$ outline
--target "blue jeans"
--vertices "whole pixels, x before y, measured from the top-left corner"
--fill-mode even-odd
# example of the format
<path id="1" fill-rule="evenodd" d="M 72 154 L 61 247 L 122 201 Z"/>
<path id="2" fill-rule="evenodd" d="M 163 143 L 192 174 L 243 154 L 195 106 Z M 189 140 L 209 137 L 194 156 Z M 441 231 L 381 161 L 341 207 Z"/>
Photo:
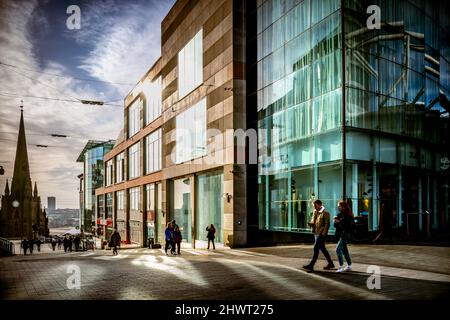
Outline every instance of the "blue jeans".
<path id="1" fill-rule="evenodd" d="M 344 256 L 347 263 L 349 265 L 351 265 L 351 260 L 347 245 L 347 235 L 343 232 L 340 237 L 336 247 L 336 251 L 340 267 L 341 265 L 342 267 L 344 260 Z"/>

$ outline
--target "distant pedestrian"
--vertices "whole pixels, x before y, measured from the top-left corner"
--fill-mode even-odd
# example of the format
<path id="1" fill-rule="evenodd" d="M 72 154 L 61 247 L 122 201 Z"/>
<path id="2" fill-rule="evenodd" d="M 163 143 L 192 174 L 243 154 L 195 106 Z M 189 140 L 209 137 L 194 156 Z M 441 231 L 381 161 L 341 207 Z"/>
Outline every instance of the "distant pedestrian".
<path id="1" fill-rule="evenodd" d="M 208 245 L 207 249 L 209 250 L 210 246 L 211 241 L 212 242 L 213 248 L 214 251 L 215 249 L 215 242 L 214 244 L 216 230 L 213 224 L 210 224 L 210 226 L 207 226 L 206 229 L 207 233 Z"/>
<path id="2" fill-rule="evenodd" d="M 42 242 L 39 238 L 36 242 L 37 247 L 38 251 L 39 253 L 40 251 Z"/>
<path id="3" fill-rule="evenodd" d="M 68 240 L 68 249 L 71 253 L 72 251 L 73 242 L 73 238 L 71 235 Z"/>
<path id="4" fill-rule="evenodd" d="M 51 242 L 52 250 L 55 251 L 56 245 L 57 243 L 55 238 L 52 238 Z"/>
<path id="5" fill-rule="evenodd" d="M 174 242 L 173 229 L 171 222 L 168 222 L 165 231 L 165 253 L 166 257 L 168 255 L 167 251 L 170 246 L 171 249 L 171 254 L 175 254 L 176 255 Z"/>
<path id="6" fill-rule="evenodd" d="M 81 240 L 79 236 L 77 235 L 74 240 L 75 250 L 75 251 L 79 251 L 80 243 Z"/>
<path id="7" fill-rule="evenodd" d="M 66 236 L 63 240 L 63 242 L 64 252 L 68 252 L 69 250 L 69 244 L 70 242 L 68 237 Z"/>
<path id="8" fill-rule="evenodd" d="M 61 250 L 62 244 L 63 241 L 62 241 L 60 237 L 58 237 L 58 250 Z"/>
<path id="9" fill-rule="evenodd" d="M 310 224 L 314 233 L 315 241 L 313 249 L 313 256 L 309 264 L 303 266 L 303 269 L 305 269 L 309 272 L 313 272 L 314 266 L 318 258 L 319 252 L 321 250 L 328 263 L 324 268 L 324 270 L 329 270 L 335 267 L 333 262 L 326 248 L 325 241 L 329 229 L 330 223 L 330 216 L 329 212 L 325 210 L 325 208 L 322 204 L 321 200 L 318 199 L 313 202 L 315 209 Z"/>
<path id="10" fill-rule="evenodd" d="M 388 202 L 383 202 L 380 209 L 380 215 L 379 232 L 375 239 L 373 241 L 374 244 L 380 243 L 379 242 L 382 237 L 384 238 L 388 238 L 390 243 L 392 244 L 393 242 L 392 234 L 393 216 L 393 211 L 390 206 Z"/>
<path id="11" fill-rule="evenodd" d="M 25 255 L 27 254 L 28 244 L 28 243 L 27 239 L 23 239 L 21 243 L 21 247 L 23 248 L 24 254 Z"/>
<path id="12" fill-rule="evenodd" d="M 352 264 L 351 259 L 347 245 L 352 233 L 354 229 L 354 217 L 350 207 L 348 203 L 344 201 L 339 201 L 338 206 L 339 214 L 334 217 L 334 224 L 336 232 L 335 234 L 337 241 L 336 251 L 339 263 L 339 267 L 337 272 L 352 271 Z M 344 260 L 344 256 L 347 263 L 347 267 L 344 267 Z"/>
<path id="13" fill-rule="evenodd" d="M 177 227 L 178 228 L 180 227 L 177 225 L 175 220 L 172 220 L 171 224 L 174 231 Z"/>
<path id="14" fill-rule="evenodd" d="M 30 251 L 30 254 L 34 253 L 33 252 L 34 246 L 34 242 L 32 238 L 29 238 L 28 241 L 28 247 Z"/>
<path id="15" fill-rule="evenodd" d="M 176 248 L 178 256 L 179 255 L 181 254 L 180 250 L 182 238 L 182 235 L 180 230 L 178 226 L 174 228 L 174 241 Z"/>
<path id="16" fill-rule="evenodd" d="M 118 246 L 120 246 L 121 242 L 121 238 L 120 233 L 116 230 L 115 229 L 113 233 L 111 236 L 110 243 L 110 247 L 114 248 L 113 249 L 113 255 L 118 255 Z"/>

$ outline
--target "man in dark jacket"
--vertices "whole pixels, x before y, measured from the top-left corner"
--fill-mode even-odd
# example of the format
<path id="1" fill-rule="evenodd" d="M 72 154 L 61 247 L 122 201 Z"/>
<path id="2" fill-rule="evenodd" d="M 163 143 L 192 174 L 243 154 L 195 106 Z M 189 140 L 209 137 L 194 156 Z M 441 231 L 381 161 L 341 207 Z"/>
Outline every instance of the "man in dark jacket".
<path id="1" fill-rule="evenodd" d="M 319 252 L 321 250 L 328 263 L 324 268 L 324 270 L 329 270 L 335 267 L 330 255 L 327 250 L 325 245 L 325 241 L 330 225 L 330 215 L 328 211 L 326 211 L 322 204 L 321 200 L 314 200 L 314 208 L 315 208 L 312 219 L 310 225 L 312 226 L 315 238 L 314 249 L 314 253 L 310 263 L 302 267 L 309 272 L 313 272 L 314 266 L 318 258 Z"/>
<path id="2" fill-rule="evenodd" d="M 118 255 L 118 246 L 120 246 L 121 241 L 121 237 L 119 232 L 116 230 L 114 230 L 114 232 L 111 236 L 110 243 L 111 241 L 111 245 L 113 248 L 113 255 Z"/>

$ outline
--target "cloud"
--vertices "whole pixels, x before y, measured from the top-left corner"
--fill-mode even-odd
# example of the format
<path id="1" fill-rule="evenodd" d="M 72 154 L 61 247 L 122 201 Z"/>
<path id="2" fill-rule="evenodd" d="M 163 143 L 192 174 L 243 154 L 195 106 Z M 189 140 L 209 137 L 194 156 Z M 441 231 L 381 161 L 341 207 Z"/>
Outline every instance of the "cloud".
<path id="1" fill-rule="evenodd" d="M 175 1 L 140 1 L 129 4 L 115 0 L 97 2 L 82 13 L 82 32 L 75 36 L 78 42 L 95 41 L 95 46 L 89 53 L 87 57 L 83 58 L 79 67 L 87 72 L 93 77 L 114 82 L 132 81 L 136 83 L 145 73 L 157 59 L 160 55 L 160 27 L 161 21 Z M 127 93 L 122 86 L 115 86 L 123 96 Z"/>
<path id="2" fill-rule="evenodd" d="M 104 140 L 116 138 L 123 125 L 123 110 L 120 106 L 99 107 L 61 101 L 38 99 L 34 97 L 48 97 L 71 100 L 77 98 L 107 101 L 111 97 L 124 96 L 132 88 L 118 85 L 98 86 L 94 83 L 75 79 L 63 64 L 37 56 L 33 42 L 36 38 L 36 24 L 44 26 L 48 30 L 49 24 L 43 15 L 37 19 L 32 16 L 40 10 L 42 2 L 36 1 L 0 1 L 0 61 L 20 68 L 0 66 L 0 165 L 4 166 L 6 174 L 0 177 L 0 194 L 3 194 L 6 178 L 11 182 L 12 177 L 20 112 L 18 107 L 22 98 L 24 102 L 24 114 L 27 137 L 28 151 L 32 180 L 37 182 L 42 201 L 42 205 L 46 205 L 46 196 L 56 196 L 58 207 L 78 208 L 78 180 L 76 176 L 83 171 L 83 165 L 75 162 L 88 139 Z M 151 4 L 122 2 L 121 6 L 115 1 L 95 2 L 82 11 L 82 31 L 76 35 L 76 42 L 90 48 L 89 55 L 80 58 L 80 68 L 88 72 L 91 76 L 101 80 L 125 83 L 136 83 L 159 56 L 160 22 L 169 9 L 172 3 L 155 1 Z M 56 133 L 70 135 L 68 139 L 52 138 L 49 133 Z M 48 148 L 36 148 L 36 144 L 48 145 Z M 40 68 L 38 61 L 44 61 L 45 68 Z M 56 77 L 45 73 L 60 75 Z"/>

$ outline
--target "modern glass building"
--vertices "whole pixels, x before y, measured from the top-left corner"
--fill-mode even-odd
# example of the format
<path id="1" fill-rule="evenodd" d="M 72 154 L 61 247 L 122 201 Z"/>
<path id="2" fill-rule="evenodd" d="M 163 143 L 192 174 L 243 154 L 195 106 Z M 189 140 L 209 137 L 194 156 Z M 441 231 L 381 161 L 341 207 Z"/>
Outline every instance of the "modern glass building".
<path id="1" fill-rule="evenodd" d="M 99 141 L 89 140 L 83 150 L 78 157 L 77 162 L 82 162 L 84 166 L 83 181 L 84 197 L 83 195 L 84 206 L 84 210 L 80 210 L 81 215 L 80 218 L 81 229 L 89 233 L 95 231 L 96 221 L 96 206 L 95 189 L 103 186 L 104 168 L 103 158 L 105 154 L 113 148 L 115 141 L 111 140 L 107 141 Z M 104 211 L 104 204 L 101 205 Z"/>
<path id="2" fill-rule="evenodd" d="M 313 210 L 312 201 L 320 198 L 331 213 L 337 212 L 337 202 L 341 199 L 349 200 L 355 214 L 369 231 L 377 230 L 384 211 L 391 212 L 396 227 L 401 227 L 409 234 L 436 229 L 448 229 L 449 210 L 448 131 L 450 86 L 449 79 L 449 6 L 443 2 L 431 1 L 412 1 L 269 0 L 257 2 L 257 96 L 259 215 L 259 230 L 298 232 L 311 232 L 307 224 Z M 380 27 L 374 29 L 372 11 L 367 12 L 370 5 L 376 5 L 381 15 Z"/>

